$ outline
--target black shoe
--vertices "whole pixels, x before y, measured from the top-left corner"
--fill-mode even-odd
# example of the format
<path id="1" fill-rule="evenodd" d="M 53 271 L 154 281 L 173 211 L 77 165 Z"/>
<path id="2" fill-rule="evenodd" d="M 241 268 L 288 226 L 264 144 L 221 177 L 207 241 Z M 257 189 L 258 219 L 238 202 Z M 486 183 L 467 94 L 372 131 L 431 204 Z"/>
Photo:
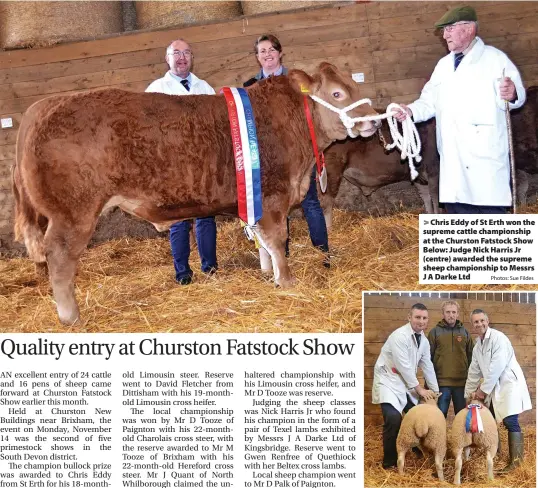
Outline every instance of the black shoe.
<path id="1" fill-rule="evenodd" d="M 192 276 L 186 276 L 179 279 L 176 279 L 176 282 L 181 285 L 188 285 L 192 283 Z"/>
<path id="2" fill-rule="evenodd" d="M 327 254 L 324 259 L 323 261 L 323 265 L 325 268 L 329 268 L 331 267 L 330 256 Z"/>
<path id="3" fill-rule="evenodd" d="M 397 468 L 397 461 L 393 461 L 389 462 L 383 461 L 382 464 L 383 469 L 387 470 L 395 468 Z"/>
<path id="4" fill-rule="evenodd" d="M 211 267 L 208 269 L 203 271 L 206 275 L 210 276 L 214 275 L 217 271 L 218 268 L 216 267 Z"/>

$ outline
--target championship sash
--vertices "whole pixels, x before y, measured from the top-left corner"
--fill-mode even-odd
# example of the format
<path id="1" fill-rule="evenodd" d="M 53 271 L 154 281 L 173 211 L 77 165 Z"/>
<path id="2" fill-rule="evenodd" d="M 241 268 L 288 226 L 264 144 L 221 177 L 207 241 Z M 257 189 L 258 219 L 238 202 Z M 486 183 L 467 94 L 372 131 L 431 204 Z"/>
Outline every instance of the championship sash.
<path id="1" fill-rule="evenodd" d="M 238 205 L 238 212 L 240 219 L 249 225 L 254 225 L 262 216 L 262 204 L 261 177 L 258 144 L 254 115 L 249 98 L 245 89 L 224 87 L 221 91 L 225 98 L 228 111 L 236 170 Z"/>
<path id="2" fill-rule="evenodd" d="M 480 414 L 479 410 L 483 406 L 479 404 L 471 404 L 467 406 L 468 412 L 466 418 L 466 432 L 473 433 L 484 432 L 483 425 Z"/>

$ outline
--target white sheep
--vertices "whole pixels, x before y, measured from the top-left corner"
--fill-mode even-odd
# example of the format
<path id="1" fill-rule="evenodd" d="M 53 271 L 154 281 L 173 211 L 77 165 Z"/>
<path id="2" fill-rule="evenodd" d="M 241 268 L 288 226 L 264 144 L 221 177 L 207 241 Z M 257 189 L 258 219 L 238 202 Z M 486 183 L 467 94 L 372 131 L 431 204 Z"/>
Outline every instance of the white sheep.
<path id="1" fill-rule="evenodd" d="M 438 393 L 435 399 L 427 401 L 412 408 L 403 418 L 397 439 L 398 463 L 399 474 L 403 474 L 405 462 L 405 456 L 407 452 L 414 447 L 419 447 L 423 450 L 426 449 L 433 452 L 435 459 L 435 464 L 439 481 L 444 481 L 443 466 L 443 462 L 446 452 L 447 447 L 446 422 L 444 415 L 437 405 L 437 398 L 442 394 Z"/>
<path id="2" fill-rule="evenodd" d="M 466 432 L 466 420 L 468 409 L 462 409 L 455 417 L 453 422 L 450 436 L 452 450 L 455 458 L 455 467 L 454 484 L 459 485 L 462 465 L 462 456 L 464 448 L 465 450 L 465 459 L 469 459 L 469 451 L 471 446 L 485 449 L 487 463 L 488 479 L 493 481 L 493 459 L 497 453 L 498 443 L 498 435 L 497 424 L 490 411 L 483 403 L 476 399 L 472 399 L 473 404 L 479 404 L 482 408 L 479 409 L 484 432 L 478 433 L 470 433 Z"/>

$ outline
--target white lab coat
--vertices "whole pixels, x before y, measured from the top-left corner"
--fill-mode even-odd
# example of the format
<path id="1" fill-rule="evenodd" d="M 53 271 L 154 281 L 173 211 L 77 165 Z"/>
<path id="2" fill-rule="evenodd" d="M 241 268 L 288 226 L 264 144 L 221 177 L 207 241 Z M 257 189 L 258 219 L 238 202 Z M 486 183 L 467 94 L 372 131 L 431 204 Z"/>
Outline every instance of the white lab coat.
<path id="1" fill-rule="evenodd" d="M 532 409 L 530 396 L 522 370 L 516 359 L 514 351 L 509 339 L 500 331 L 488 327 L 484 339 L 478 338 L 473 350 L 472 361 L 468 371 L 468 375 L 465 387 L 465 397 L 469 398 L 472 392 L 476 391 L 479 385 L 480 379 L 485 378 L 480 388 L 483 392 L 490 396 L 495 412 L 496 419 L 499 423 L 507 416 L 518 414 L 524 411 Z"/>
<path id="2" fill-rule="evenodd" d="M 510 109 L 518 108 L 525 102 L 526 94 L 517 68 L 503 52 L 486 44 L 478 37 L 476 43 L 464 57 L 456 71 L 454 71 L 454 53 L 450 53 L 439 61 L 430 79 L 423 88 L 420 98 L 409 105 L 416 123 L 436 117 L 437 143 L 440 158 L 440 172 L 439 193 L 440 201 L 450 203 L 456 202 L 477 205 L 510 206 L 511 200 L 508 135 L 505 114 L 505 104 L 499 94 L 499 84 L 503 74 L 511 78 L 516 87 L 518 99 L 509 105 Z"/>
<path id="3" fill-rule="evenodd" d="M 146 90 L 146 92 L 164 93 L 170 95 L 197 95 L 201 94 L 214 95 L 215 91 L 207 82 L 198 78 L 192 73 L 190 73 L 191 78 L 190 91 L 187 91 L 183 85 L 168 72 L 167 72 L 163 78 L 159 78 L 151 83 Z"/>
<path id="4" fill-rule="evenodd" d="M 412 326 L 408 323 L 393 332 L 383 346 L 375 365 L 372 392 L 372 404 L 389 403 L 401 413 L 407 403 L 407 394 L 411 397 L 413 403 L 417 404 L 419 399 L 414 389 L 419 383 L 416 376 L 418 367 L 421 368 L 429 388 L 436 392 L 439 391 L 434 369 L 430 355 L 430 346 L 427 338 L 422 331 L 420 345 L 418 347 Z"/>

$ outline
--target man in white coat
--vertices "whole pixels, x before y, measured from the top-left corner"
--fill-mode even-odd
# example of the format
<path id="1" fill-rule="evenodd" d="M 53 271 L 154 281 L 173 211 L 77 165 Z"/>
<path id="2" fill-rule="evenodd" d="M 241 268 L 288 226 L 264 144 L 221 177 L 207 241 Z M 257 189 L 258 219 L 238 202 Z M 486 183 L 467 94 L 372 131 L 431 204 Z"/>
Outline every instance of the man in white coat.
<path id="1" fill-rule="evenodd" d="M 493 406 L 495 417 L 498 422 L 502 420 L 508 431 L 510 462 L 501 472 L 507 472 L 518 466 L 523 458 L 523 436 L 518 420 L 518 416 L 521 412 L 532 409 L 530 396 L 522 370 L 516 359 L 514 350 L 508 338 L 501 332 L 489 327 L 489 319 L 486 313 L 480 309 L 475 309 L 471 315 L 471 322 L 474 330 L 479 336 L 475 345 L 465 387 L 465 398 L 475 397 Z"/>
<path id="2" fill-rule="evenodd" d="M 434 399 L 439 390 L 431 358 L 429 342 L 423 331 L 428 327 L 428 311 L 425 305 L 418 303 L 413 305 L 408 316 L 408 323 L 391 333 L 381 350 L 375 365 L 372 392 L 372 403 L 381 405 L 384 422 L 383 429 L 383 444 L 384 456 L 382 465 L 386 470 L 397 465 L 397 457 L 396 442 L 402 419 L 402 411 L 406 412 L 418 403 L 419 397 L 426 399 Z M 427 390 L 420 385 L 416 375 L 419 366 L 429 386 L 433 391 Z"/>
<path id="3" fill-rule="evenodd" d="M 440 159 L 439 201 L 444 203 L 446 213 L 505 213 L 511 202 L 509 150 L 505 109 L 505 100 L 509 102 L 509 110 L 521 107 L 525 101 L 526 95 L 518 69 L 503 52 L 491 46 L 486 46 L 477 35 L 477 16 L 473 7 L 457 7 L 447 13 L 435 24 L 435 28 L 441 28 L 450 53 L 438 62 L 430 79 L 423 88 L 420 98 L 408 106 L 402 104 L 403 110 L 396 116 L 400 121 L 411 115 L 416 123 L 436 117 L 437 126 L 437 143 Z"/>
<path id="4" fill-rule="evenodd" d="M 145 92 L 154 92 L 172 95 L 214 95 L 215 91 L 207 82 L 196 77 L 191 71 L 194 55 L 191 47 L 184 39 L 178 39 L 170 44 L 167 49 L 165 58 L 170 69 L 163 78 L 157 79 L 148 86 Z M 177 282 L 182 285 L 191 284 L 193 273 L 189 265 L 190 247 L 190 230 L 192 225 L 190 219 L 172 225 L 170 229 L 170 242 Z M 216 225 L 214 217 L 196 218 L 195 229 L 196 237 L 201 263 L 201 268 L 204 273 L 213 274 L 217 268 L 216 245 Z"/>

